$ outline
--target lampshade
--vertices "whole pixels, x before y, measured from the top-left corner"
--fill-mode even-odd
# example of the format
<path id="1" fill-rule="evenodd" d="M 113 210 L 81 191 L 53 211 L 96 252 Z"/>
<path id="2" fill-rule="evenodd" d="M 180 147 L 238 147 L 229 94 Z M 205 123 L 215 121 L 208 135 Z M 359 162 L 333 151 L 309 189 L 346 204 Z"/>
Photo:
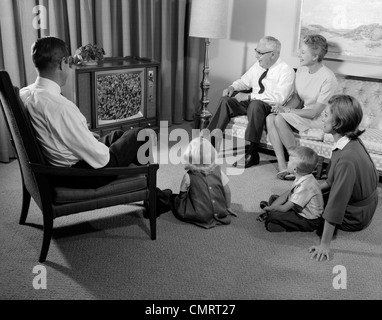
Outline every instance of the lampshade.
<path id="1" fill-rule="evenodd" d="M 191 14 L 190 25 L 190 29 L 189 36 L 195 37 L 206 38 L 227 38 L 228 14 L 228 0 L 192 0 Z"/>

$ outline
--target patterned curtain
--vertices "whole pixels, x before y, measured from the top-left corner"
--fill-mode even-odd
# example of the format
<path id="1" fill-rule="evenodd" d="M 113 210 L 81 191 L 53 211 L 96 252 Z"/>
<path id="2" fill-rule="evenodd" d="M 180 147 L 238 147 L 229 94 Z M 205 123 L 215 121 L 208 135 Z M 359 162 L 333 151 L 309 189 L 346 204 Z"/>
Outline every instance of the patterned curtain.
<path id="1" fill-rule="evenodd" d="M 8 71 L 14 84 L 23 87 L 35 82 L 36 74 L 30 55 L 31 46 L 36 39 L 45 36 L 53 36 L 64 39 L 73 55 L 77 47 L 90 43 L 104 47 L 107 57 L 139 56 L 151 58 L 161 63 L 161 100 L 160 121 L 168 121 L 169 125 L 180 123 L 184 120 L 192 120 L 195 112 L 199 105 L 199 87 L 201 64 L 203 57 L 203 39 L 188 38 L 188 30 L 191 0 L 0 0 L 0 68 Z M 9 137 L 2 113 L 0 116 L 0 161 L 5 162 L 14 155 L 9 143 Z"/>

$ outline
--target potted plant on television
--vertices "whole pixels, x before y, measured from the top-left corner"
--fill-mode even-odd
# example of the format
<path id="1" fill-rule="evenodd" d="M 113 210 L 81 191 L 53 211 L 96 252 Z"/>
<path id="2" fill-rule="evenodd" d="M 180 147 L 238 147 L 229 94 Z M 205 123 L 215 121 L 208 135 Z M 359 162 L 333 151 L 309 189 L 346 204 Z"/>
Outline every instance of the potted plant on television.
<path id="1" fill-rule="evenodd" d="M 75 64 L 84 65 L 97 65 L 99 61 L 103 60 L 105 53 L 104 49 L 103 48 L 96 45 L 88 44 L 87 45 L 79 47 L 76 51 L 73 57 L 74 61 Z"/>

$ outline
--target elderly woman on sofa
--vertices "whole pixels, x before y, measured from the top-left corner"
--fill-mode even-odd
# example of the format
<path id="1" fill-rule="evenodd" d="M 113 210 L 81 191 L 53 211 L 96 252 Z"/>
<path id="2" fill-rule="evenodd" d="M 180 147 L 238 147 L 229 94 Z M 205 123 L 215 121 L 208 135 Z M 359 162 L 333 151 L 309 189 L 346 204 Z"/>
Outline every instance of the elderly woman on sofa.
<path id="1" fill-rule="evenodd" d="M 309 129 L 322 129 L 322 123 L 320 116 L 337 87 L 337 81 L 333 72 L 324 65 L 322 61 L 328 50 L 328 45 L 326 40 L 323 36 L 316 34 L 305 36 L 299 52 L 300 66 L 296 72 L 295 89 L 295 93 L 292 99 L 285 106 L 275 105 L 271 114 L 267 117 L 266 122 L 269 138 L 277 158 L 279 171 L 277 177 L 282 180 L 293 180 L 294 176 L 287 171 L 287 165 L 284 153 L 284 145 L 286 149 L 296 145 L 296 141 L 293 131 L 305 132 Z"/>

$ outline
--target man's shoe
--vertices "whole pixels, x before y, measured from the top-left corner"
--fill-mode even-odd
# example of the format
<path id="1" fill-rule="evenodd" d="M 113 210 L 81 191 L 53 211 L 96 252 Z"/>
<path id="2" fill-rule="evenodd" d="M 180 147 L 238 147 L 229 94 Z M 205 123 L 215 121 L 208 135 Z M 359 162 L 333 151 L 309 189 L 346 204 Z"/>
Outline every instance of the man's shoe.
<path id="1" fill-rule="evenodd" d="M 256 153 L 249 153 L 245 155 L 245 168 L 248 168 L 255 165 L 259 164 L 260 160 L 259 155 L 256 151 Z"/>
<path id="2" fill-rule="evenodd" d="M 259 159 L 259 154 L 257 153 L 246 153 L 245 156 L 244 167 L 247 168 L 248 168 L 255 165 L 259 164 L 260 160 Z M 233 163 L 233 167 L 237 167 L 238 166 L 238 162 L 234 162 L 236 163 Z"/>

